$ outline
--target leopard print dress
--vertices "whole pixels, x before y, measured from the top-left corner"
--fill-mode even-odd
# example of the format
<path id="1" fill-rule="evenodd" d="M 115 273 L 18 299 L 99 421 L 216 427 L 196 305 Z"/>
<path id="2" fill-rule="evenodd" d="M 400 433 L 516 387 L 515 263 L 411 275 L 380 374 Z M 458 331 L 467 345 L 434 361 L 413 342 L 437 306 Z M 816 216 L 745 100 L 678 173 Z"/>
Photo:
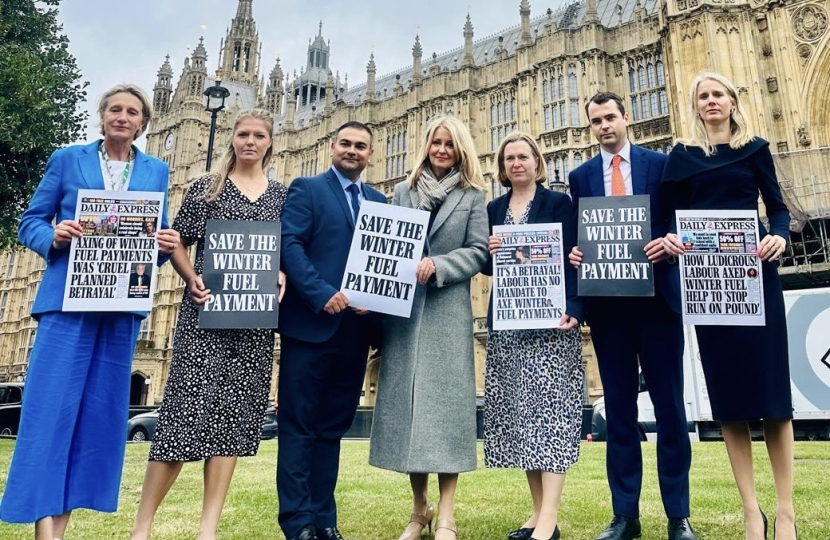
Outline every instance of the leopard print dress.
<path id="1" fill-rule="evenodd" d="M 555 329 L 489 331 L 488 336 L 485 374 L 484 449 L 486 466 L 493 468 L 516 468 L 524 470 L 538 470 L 563 474 L 578 460 L 580 439 L 584 373 L 581 358 L 581 336 L 579 328 L 563 332 Z M 530 208 L 529 204 L 517 224 L 526 224 Z M 514 225 L 514 218 L 508 208 L 505 225 Z"/>

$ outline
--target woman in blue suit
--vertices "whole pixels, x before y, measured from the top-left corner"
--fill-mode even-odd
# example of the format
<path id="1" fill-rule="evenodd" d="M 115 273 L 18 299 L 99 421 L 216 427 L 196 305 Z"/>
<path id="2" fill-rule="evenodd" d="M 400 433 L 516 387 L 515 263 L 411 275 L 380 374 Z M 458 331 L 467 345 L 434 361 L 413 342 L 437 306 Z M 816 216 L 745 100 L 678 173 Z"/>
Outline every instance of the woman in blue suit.
<path id="1" fill-rule="evenodd" d="M 110 312 L 62 312 L 62 306 L 71 239 L 82 236 L 82 227 L 75 219 L 78 189 L 93 189 L 168 192 L 168 165 L 141 152 L 131 143 L 145 131 L 152 114 L 152 104 L 140 87 L 120 84 L 103 94 L 98 107 L 103 140 L 58 150 L 49 158 L 45 174 L 19 224 L 19 241 L 46 259 L 46 269 L 31 313 L 38 321 L 38 331 L 29 362 L 19 433 L 0 509 L 1 520 L 16 523 L 35 523 L 35 540 L 62 538 L 73 509 L 85 508 L 108 512 L 116 511 L 125 448 L 131 364 L 140 324 L 146 313 Z M 169 255 L 179 243 L 179 234 L 167 228 L 166 200 L 161 229 L 157 234 L 160 254 Z"/>

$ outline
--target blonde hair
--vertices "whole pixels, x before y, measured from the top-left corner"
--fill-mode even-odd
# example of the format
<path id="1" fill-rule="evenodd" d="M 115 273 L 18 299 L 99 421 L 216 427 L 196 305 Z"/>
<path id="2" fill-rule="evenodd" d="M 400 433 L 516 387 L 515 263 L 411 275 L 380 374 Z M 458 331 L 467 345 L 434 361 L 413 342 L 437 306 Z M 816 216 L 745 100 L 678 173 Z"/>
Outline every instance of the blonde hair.
<path id="1" fill-rule="evenodd" d="M 711 80 L 723 86 L 731 99 L 733 107 L 730 116 L 730 127 L 731 137 L 729 143 L 730 147 L 734 149 L 741 148 L 756 138 L 748 129 L 745 110 L 738 97 L 737 89 L 731 81 L 721 74 L 714 72 L 704 72 L 697 76 L 692 83 L 689 96 L 689 103 L 692 119 L 692 130 L 691 137 L 680 142 L 687 145 L 700 147 L 707 157 L 715 153 L 715 146 L 709 140 L 705 125 L 697 110 L 697 94 L 699 85 L 706 80 Z"/>
<path id="2" fill-rule="evenodd" d="M 216 199 L 223 189 L 227 178 L 236 166 L 236 156 L 233 145 L 233 140 L 237 129 L 242 120 L 253 119 L 261 121 L 266 125 L 266 129 L 272 144 L 267 150 L 262 160 L 263 173 L 272 160 L 273 150 L 273 134 L 274 118 L 268 110 L 255 108 L 241 111 L 235 119 L 232 130 L 223 148 L 223 152 L 220 158 L 216 161 L 211 169 L 211 181 L 206 190 L 205 200 L 210 202 Z"/>
<path id="3" fill-rule="evenodd" d="M 100 125 L 100 131 L 101 135 L 106 136 L 103 123 L 103 116 L 108 104 L 110 98 L 119 93 L 126 93 L 135 97 L 141 102 L 143 123 L 141 127 L 134 135 L 134 141 L 143 134 L 147 127 L 153 115 L 153 109 L 151 101 L 145 92 L 138 86 L 134 84 L 119 84 L 109 89 L 100 97 L 98 105 L 98 110 Z"/>
<path id="4" fill-rule="evenodd" d="M 535 140 L 529 135 L 523 132 L 518 131 L 507 135 L 500 143 L 497 153 L 497 178 L 501 185 L 507 187 L 511 187 L 512 183 L 508 178 L 504 164 L 504 155 L 506 147 L 509 144 L 522 141 L 528 144 L 534 157 L 537 161 L 535 183 L 544 183 L 547 179 L 547 173 L 545 165 L 541 155 L 541 150 Z"/>
<path id="5" fill-rule="evenodd" d="M 463 189 L 471 188 L 482 190 L 485 185 L 475 146 L 469 130 L 464 123 L 452 116 L 440 116 L 433 119 L 427 126 L 423 140 L 415 161 L 416 165 L 407 180 L 408 184 L 411 189 L 415 188 L 424 169 L 429 166 L 429 151 L 437 129 L 441 126 L 448 131 L 451 137 L 457 157 L 457 165 L 462 177 L 460 184 Z"/>

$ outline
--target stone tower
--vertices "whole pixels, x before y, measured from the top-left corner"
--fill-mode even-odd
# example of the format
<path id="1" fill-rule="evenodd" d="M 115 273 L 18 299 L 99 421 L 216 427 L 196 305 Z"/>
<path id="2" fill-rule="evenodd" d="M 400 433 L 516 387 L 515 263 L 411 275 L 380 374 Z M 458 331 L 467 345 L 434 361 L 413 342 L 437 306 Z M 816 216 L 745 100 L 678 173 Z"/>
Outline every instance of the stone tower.
<path id="1" fill-rule="evenodd" d="M 232 20 L 222 45 L 221 59 L 219 64 L 223 74 L 223 80 L 240 82 L 255 85 L 259 76 L 260 48 L 259 36 L 253 16 L 252 7 L 253 0 L 239 0 L 236 15 Z"/>
<path id="2" fill-rule="evenodd" d="M 153 106 L 156 114 L 164 114 L 168 112 L 172 94 L 172 82 L 173 72 L 169 60 L 169 53 L 165 58 L 165 60 L 157 74 L 157 81 L 153 91 Z"/>

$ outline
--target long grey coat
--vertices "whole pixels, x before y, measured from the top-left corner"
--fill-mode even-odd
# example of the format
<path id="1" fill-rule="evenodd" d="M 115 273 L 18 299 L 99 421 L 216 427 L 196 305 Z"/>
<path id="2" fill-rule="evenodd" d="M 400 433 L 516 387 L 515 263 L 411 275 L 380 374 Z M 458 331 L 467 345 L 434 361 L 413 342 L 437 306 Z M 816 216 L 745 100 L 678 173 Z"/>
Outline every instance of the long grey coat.
<path id="1" fill-rule="evenodd" d="M 439 210 L 427 239 L 426 255 L 434 261 L 436 272 L 428 285 L 416 287 L 411 319 L 389 316 L 384 321 L 384 336 L 376 405 L 374 413 L 369 461 L 371 465 L 400 472 L 455 473 L 476 469 L 475 376 L 470 281 L 483 267 L 489 255 L 487 247 L 489 230 L 484 191 L 472 189 L 463 190 L 459 187 L 450 192 Z M 403 182 L 396 186 L 392 204 L 413 208 L 418 207 L 418 193 Z"/>

